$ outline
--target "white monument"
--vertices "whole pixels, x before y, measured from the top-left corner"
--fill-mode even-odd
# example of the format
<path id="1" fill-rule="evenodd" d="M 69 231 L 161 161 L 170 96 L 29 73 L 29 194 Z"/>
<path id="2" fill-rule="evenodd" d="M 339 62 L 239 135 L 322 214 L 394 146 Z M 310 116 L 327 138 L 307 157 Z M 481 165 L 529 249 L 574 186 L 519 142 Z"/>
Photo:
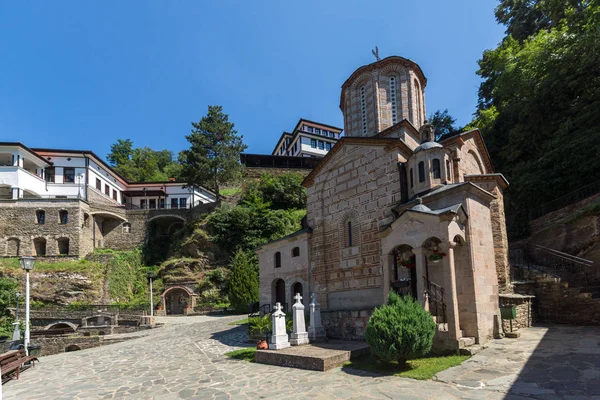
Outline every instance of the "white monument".
<path id="1" fill-rule="evenodd" d="M 275 310 L 272 315 L 272 331 L 271 342 L 269 345 L 269 349 L 273 349 L 276 350 L 285 348 L 290 347 L 286 330 L 285 314 L 282 310 L 281 303 L 277 302 L 274 308 Z"/>
<path id="2" fill-rule="evenodd" d="M 291 335 L 290 344 L 294 346 L 301 345 L 309 343 L 308 337 L 308 333 L 306 331 L 305 315 L 304 314 L 305 307 L 301 302 L 302 297 L 299 292 L 293 297 L 296 301 L 292 308 L 293 312 L 293 330 Z"/>
<path id="3" fill-rule="evenodd" d="M 308 329 L 308 336 L 311 341 L 322 341 L 326 340 L 326 334 L 321 322 L 320 305 L 316 299 L 316 293 L 311 293 L 311 303 L 309 304 L 310 316 L 310 325 Z"/>

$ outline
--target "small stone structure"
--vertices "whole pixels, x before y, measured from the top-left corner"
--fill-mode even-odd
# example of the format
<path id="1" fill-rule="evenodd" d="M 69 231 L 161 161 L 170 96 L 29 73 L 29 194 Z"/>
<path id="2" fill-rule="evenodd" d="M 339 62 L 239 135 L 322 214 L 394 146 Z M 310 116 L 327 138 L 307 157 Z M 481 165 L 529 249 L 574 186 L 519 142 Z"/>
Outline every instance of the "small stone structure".
<path id="1" fill-rule="evenodd" d="M 291 346 L 288 340 L 288 335 L 286 331 L 285 313 L 282 311 L 282 307 L 280 303 L 276 303 L 275 310 L 272 315 L 272 330 L 271 343 L 269 343 L 269 349 L 277 350 L 286 348 Z"/>
<path id="2" fill-rule="evenodd" d="M 306 331 L 305 317 L 304 312 L 305 308 L 301 301 L 302 298 L 298 292 L 295 296 L 296 301 L 292 308 L 293 308 L 293 330 L 291 335 L 290 344 L 294 346 L 303 345 L 309 343 L 308 334 Z"/>
<path id="3" fill-rule="evenodd" d="M 157 315 L 166 315 L 179 314 L 188 315 L 195 308 L 198 296 L 195 292 L 197 284 L 194 282 L 181 282 L 183 283 L 169 284 L 167 286 L 161 295 L 161 302 L 162 310 L 157 311 Z"/>
<path id="4" fill-rule="evenodd" d="M 321 320 L 320 305 L 316 298 L 316 293 L 311 293 L 311 303 L 309 304 L 310 314 L 310 324 L 308 330 L 308 335 L 310 342 L 317 342 L 321 341 L 326 340 L 326 335 L 324 327 L 322 325 Z"/>
<path id="5" fill-rule="evenodd" d="M 512 294 L 500 294 L 500 307 L 507 307 L 514 306 L 516 309 L 516 318 L 512 322 L 512 327 L 513 331 L 517 331 L 520 329 L 532 326 L 533 318 L 532 301 L 536 297 L 532 295 Z M 502 320 L 503 330 L 505 333 L 510 331 L 510 320 Z"/>

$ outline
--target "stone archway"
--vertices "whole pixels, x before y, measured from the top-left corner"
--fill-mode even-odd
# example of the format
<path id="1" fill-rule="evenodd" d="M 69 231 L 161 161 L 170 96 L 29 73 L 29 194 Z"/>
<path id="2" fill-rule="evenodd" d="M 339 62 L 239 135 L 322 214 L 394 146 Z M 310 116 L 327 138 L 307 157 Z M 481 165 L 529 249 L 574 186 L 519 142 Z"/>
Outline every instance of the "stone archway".
<path id="1" fill-rule="evenodd" d="M 67 321 L 60 321 L 47 325 L 44 329 L 44 330 L 63 329 L 70 329 L 74 333 L 77 329 L 77 325 Z"/>
<path id="2" fill-rule="evenodd" d="M 186 307 L 193 308 L 195 305 L 195 295 L 192 290 L 191 290 L 185 286 L 173 286 L 166 289 L 161 296 L 161 301 L 167 315 L 180 315 L 185 314 Z"/>

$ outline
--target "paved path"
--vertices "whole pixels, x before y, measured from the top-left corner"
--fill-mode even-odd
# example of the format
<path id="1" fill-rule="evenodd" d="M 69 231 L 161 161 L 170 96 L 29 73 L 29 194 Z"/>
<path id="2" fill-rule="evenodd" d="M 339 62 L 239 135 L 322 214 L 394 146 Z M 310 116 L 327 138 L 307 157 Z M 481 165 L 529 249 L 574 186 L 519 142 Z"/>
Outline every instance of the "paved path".
<path id="1" fill-rule="evenodd" d="M 419 381 L 394 377 L 384 377 L 350 369 L 336 369 L 326 372 L 305 371 L 251 363 L 230 359 L 222 354 L 236 348 L 246 347 L 244 328 L 227 325 L 240 317 L 184 317 L 167 319 L 167 326 L 154 330 L 147 336 L 103 347 L 45 357 L 36 367 L 23 373 L 20 380 L 10 382 L 4 386 L 4 400 L 51 399 L 173 399 L 186 398 L 209 399 L 429 399 L 494 399 L 557 398 L 565 394 L 577 395 L 583 393 L 600 395 L 596 382 L 600 382 L 600 329 L 552 327 L 528 329 L 521 340 L 496 340 L 489 348 L 460 366 L 440 374 L 439 381 Z M 554 329 L 560 333 L 556 339 L 539 341 L 543 337 L 548 338 Z M 532 383 L 546 380 L 553 385 Z"/>

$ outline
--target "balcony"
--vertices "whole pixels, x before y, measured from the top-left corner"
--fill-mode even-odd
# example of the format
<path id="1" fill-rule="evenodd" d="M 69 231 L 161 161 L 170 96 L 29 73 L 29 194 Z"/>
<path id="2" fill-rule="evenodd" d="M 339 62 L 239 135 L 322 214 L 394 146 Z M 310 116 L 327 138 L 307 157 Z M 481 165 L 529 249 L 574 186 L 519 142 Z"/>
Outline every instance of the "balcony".
<path id="1" fill-rule="evenodd" d="M 23 192 L 21 196 L 24 198 L 36 198 L 46 194 L 46 182 L 39 176 L 21 167 L 13 166 L 0 166 L 0 187 L 3 188 L 1 197 L 5 199 L 7 198 L 12 199 L 12 188 L 20 188 Z"/>

